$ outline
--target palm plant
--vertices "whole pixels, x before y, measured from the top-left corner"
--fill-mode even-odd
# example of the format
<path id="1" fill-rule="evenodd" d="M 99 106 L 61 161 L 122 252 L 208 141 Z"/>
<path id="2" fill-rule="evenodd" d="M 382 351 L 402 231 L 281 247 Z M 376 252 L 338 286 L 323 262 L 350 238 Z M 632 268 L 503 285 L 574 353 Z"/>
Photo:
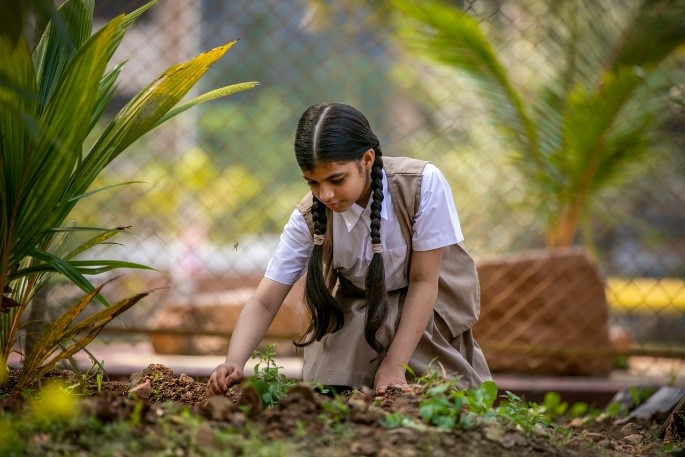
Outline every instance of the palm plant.
<path id="1" fill-rule="evenodd" d="M 405 44 L 422 55 L 453 68 L 473 81 L 475 91 L 488 109 L 489 118 L 515 154 L 515 164 L 525 178 L 529 193 L 545 216 L 546 243 L 549 248 L 571 245 L 579 228 L 586 219 L 600 192 L 625 180 L 632 166 L 654 154 L 657 134 L 668 112 L 665 94 L 672 84 L 674 68 L 685 41 L 685 3 L 672 0 L 655 0 L 636 2 L 583 1 L 545 2 L 549 9 L 541 25 L 547 31 L 536 43 L 537 58 L 550 76 L 536 87 L 537 81 L 527 81 L 525 86 L 516 83 L 478 21 L 470 15 L 442 1 L 393 0 L 404 21 L 400 29 Z"/>
<path id="2" fill-rule="evenodd" d="M 86 293 L 84 298 L 69 308 L 43 331 L 31 352 L 26 355 L 15 393 L 36 380 L 59 361 L 69 357 L 86 346 L 108 322 L 144 297 L 143 293 L 110 305 L 86 276 L 103 273 L 118 268 L 147 268 L 141 265 L 113 260 L 79 260 L 79 256 L 92 247 L 109 240 L 124 229 L 82 228 L 65 223 L 75 205 L 86 196 L 103 189 L 91 190 L 91 184 L 106 166 L 140 137 L 174 116 L 198 104 L 254 87 L 257 83 L 241 83 L 217 89 L 186 102 L 178 104 L 205 72 L 233 46 L 232 42 L 199 55 L 187 62 L 173 66 L 134 96 L 108 124 L 100 135 L 92 133 L 114 93 L 116 80 L 123 67 L 120 63 L 107 70 L 108 64 L 129 27 L 154 1 L 129 14 L 117 16 L 92 35 L 94 0 L 68 0 L 58 10 L 66 36 L 49 24 L 32 53 L 25 39 L 0 34 L 0 61 L 4 62 L 0 71 L 0 270 L 0 289 L 2 296 L 0 319 L 0 361 L 7 360 L 15 345 L 23 314 L 35 293 L 52 274 L 59 273 Z M 84 230 L 96 231 L 96 235 L 73 249 L 66 249 L 65 236 Z M 90 317 L 77 322 L 79 315 L 94 298 L 108 305 Z"/>

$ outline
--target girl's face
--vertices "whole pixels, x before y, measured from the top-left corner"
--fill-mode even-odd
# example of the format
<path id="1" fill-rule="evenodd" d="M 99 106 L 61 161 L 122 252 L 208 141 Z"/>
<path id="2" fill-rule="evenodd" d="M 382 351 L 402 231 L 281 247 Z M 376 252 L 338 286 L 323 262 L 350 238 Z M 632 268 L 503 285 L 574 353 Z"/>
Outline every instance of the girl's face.
<path id="1" fill-rule="evenodd" d="M 365 152 L 360 160 L 345 162 L 329 162 L 318 165 L 309 171 L 303 171 L 303 176 L 315 197 L 333 211 L 340 213 L 346 211 L 355 203 L 363 207 L 367 206 L 371 191 L 370 171 L 375 158 L 375 153 L 372 148 Z"/>

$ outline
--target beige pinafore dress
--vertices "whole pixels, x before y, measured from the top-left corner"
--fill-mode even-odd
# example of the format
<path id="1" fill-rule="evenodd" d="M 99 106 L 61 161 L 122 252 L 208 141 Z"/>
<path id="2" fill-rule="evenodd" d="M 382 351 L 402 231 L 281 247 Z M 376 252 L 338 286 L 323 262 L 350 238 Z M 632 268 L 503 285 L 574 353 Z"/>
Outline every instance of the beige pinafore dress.
<path id="1" fill-rule="evenodd" d="M 473 260 L 459 243 L 443 249 L 438 295 L 433 314 L 409 362 L 409 366 L 417 376 L 422 375 L 431 363 L 451 377 L 460 377 L 460 387 L 477 387 L 485 380 L 492 379 L 483 353 L 473 338 L 471 329 L 480 312 L 480 294 L 478 278 Z M 364 292 L 332 269 L 332 213 L 328 210 L 328 225 L 324 244 L 324 270 L 329 288 L 346 311 L 343 328 L 304 348 L 303 380 L 308 382 L 351 387 L 374 386 L 374 377 L 381 360 L 364 339 L 365 309 Z M 410 264 L 412 242 L 411 238 L 414 216 L 420 205 L 422 171 L 427 162 L 401 157 L 384 157 L 384 166 L 395 212 L 398 216 L 407 245 L 405 268 L 406 275 Z M 388 314 L 385 324 L 379 331 L 379 339 L 388 347 L 398 327 L 407 287 L 387 292 Z M 312 196 L 310 192 L 298 205 L 313 234 L 311 211 Z"/>

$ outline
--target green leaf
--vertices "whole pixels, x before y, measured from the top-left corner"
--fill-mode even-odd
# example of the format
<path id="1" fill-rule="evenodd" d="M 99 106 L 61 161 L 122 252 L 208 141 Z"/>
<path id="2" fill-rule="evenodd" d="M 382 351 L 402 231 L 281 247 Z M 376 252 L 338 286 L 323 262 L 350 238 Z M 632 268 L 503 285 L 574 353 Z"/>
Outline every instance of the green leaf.
<path id="1" fill-rule="evenodd" d="M 108 230 L 101 234 L 95 236 L 85 242 L 67 254 L 64 258 L 68 260 L 73 258 L 95 246 L 101 244 L 117 235 L 122 232 L 128 229 L 128 227 L 119 227 L 117 228 Z"/>
<path id="2" fill-rule="evenodd" d="M 258 82 L 246 82 L 228 86 L 208 92 L 204 94 L 186 102 L 181 105 L 174 108 L 158 120 L 155 126 L 158 126 L 170 119 L 194 106 L 213 100 L 260 86 Z"/>
<path id="3" fill-rule="evenodd" d="M 130 262 L 115 260 L 70 260 L 67 264 L 80 275 L 95 275 L 105 273 L 117 269 L 128 268 L 133 269 L 154 270 L 154 268 L 141 264 Z M 8 276 L 9 280 L 12 281 L 27 276 L 40 273 L 60 273 L 64 274 L 64 270 L 52 264 L 45 263 L 20 269 Z"/>
<path id="4" fill-rule="evenodd" d="M 98 90 L 98 95 L 96 104 L 94 108 L 89 127 L 89 131 L 93 130 L 101 116 L 115 94 L 116 84 L 117 79 L 123 69 L 123 62 L 114 66 L 101 80 Z"/>
<path id="5" fill-rule="evenodd" d="M 487 408 L 491 408 L 497 398 L 498 392 L 498 388 L 495 382 L 490 380 L 487 380 L 482 384 L 478 390 L 482 393 L 482 399 L 483 405 Z"/>
<path id="6" fill-rule="evenodd" d="M 58 31 L 51 22 L 47 27 L 34 53 L 34 62 L 39 90 L 40 101 L 39 114 L 43 111 L 54 91 L 60 78 L 77 51 L 91 35 L 94 0 L 67 0 L 58 10 L 58 14 L 63 20 L 66 27 L 63 31 Z"/>
<path id="7" fill-rule="evenodd" d="M 89 293 L 95 289 L 91 282 L 87 280 L 81 272 L 70 262 L 46 252 L 37 249 L 31 250 L 31 256 L 45 263 L 51 267 L 57 272 L 63 275 L 71 281 L 75 285 L 85 292 Z M 109 305 L 108 304 L 104 297 L 97 293 L 96 298 L 105 305 Z"/>
<path id="8" fill-rule="evenodd" d="M 106 190 L 109 190 L 114 188 L 132 184 L 148 184 L 144 181 L 130 181 L 126 182 L 118 183 L 91 190 L 87 192 L 77 195 L 71 196 L 66 202 L 70 203 L 77 202 L 82 199 Z"/>

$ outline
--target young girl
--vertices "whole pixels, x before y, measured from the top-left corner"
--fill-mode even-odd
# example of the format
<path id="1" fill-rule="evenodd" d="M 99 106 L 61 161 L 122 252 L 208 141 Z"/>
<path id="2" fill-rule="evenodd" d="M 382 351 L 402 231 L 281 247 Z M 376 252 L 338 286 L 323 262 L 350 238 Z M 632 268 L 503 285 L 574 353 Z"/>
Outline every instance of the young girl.
<path id="1" fill-rule="evenodd" d="M 383 157 L 379 142 L 362 113 L 345 104 L 328 103 L 314 105 L 305 111 L 298 123 L 295 141 L 296 159 L 310 190 L 294 211 L 284 229 L 277 250 L 253 296 L 247 301 L 236 324 L 225 361 L 212 372 L 208 384 L 209 394 L 225 394 L 228 388 L 242 381 L 246 362 L 263 337 L 291 287 L 306 271 L 305 302 L 311 318 L 307 332 L 296 345 L 304 347 L 303 380 L 328 385 L 353 387 L 370 386 L 382 395 L 389 386 L 410 390 L 406 375 L 406 365 L 418 376 L 425 372 L 429 364 L 437 364 L 450 376 L 458 376 L 463 387 L 476 387 L 491 376 L 485 360 L 470 331 L 480 311 L 478 280 L 473 262 L 462 246 L 463 237 L 450 188 L 440 171 L 430 163 L 407 158 Z"/>

